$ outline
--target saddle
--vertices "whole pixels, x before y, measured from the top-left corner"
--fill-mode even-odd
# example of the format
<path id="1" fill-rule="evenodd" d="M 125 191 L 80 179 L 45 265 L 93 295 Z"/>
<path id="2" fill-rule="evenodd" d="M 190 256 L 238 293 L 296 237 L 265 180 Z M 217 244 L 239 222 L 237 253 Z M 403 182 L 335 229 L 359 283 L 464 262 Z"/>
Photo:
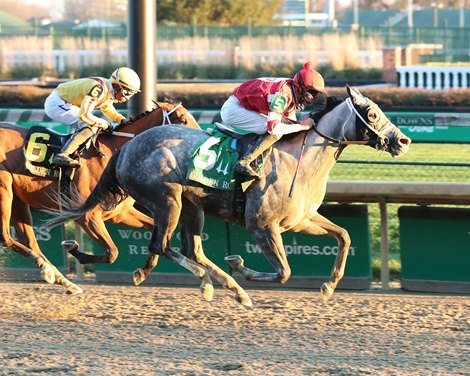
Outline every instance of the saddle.
<path id="1" fill-rule="evenodd" d="M 233 128 L 227 125 L 215 121 L 214 125 L 217 130 L 223 133 L 229 137 L 236 139 L 238 141 L 235 143 L 236 147 L 236 151 L 242 156 L 248 149 L 260 136 L 256 134 L 252 133 L 244 132 L 246 133 L 241 133 Z"/>
<path id="2" fill-rule="evenodd" d="M 247 133 L 241 133 L 226 125 L 221 123 L 215 122 L 214 125 L 217 130 L 236 141 L 232 143 L 236 152 L 240 156 L 244 155 L 254 142 L 255 143 L 260 136 L 256 134 L 245 132 Z M 246 181 L 248 177 L 234 172 L 234 178 L 235 182 L 233 185 L 233 203 L 232 210 L 234 215 L 241 225 L 245 226 L 245 221 L 244 217 L 245 213 L 246 200 L 245 189 L 243 189 L 243 185 Z M 266 157 L 270 152 L 262 154 L 253 162 L 258 166 L 262 166 Z M 211 134 L 211 129 L 209 129 L 207 133 Z"/>
<path id="3" fill-rule="evenodd" d="M 55 155 L 60 152 L 63 146 L 72 135 L 70 134 L 62 134 L 48 128 L 40 126 L 32 126 L 26 137 L 24 147 L 25 167 L 32 175 L 53 180 L 61 181 L 65 178 L 70 183 L 73 179 L 76 167 L 58 167 L 51 163 Z M 91 140 L 79 148 L 75 153 L 74 158 L 78 158 L 83 150 L 88 148 Z"/>

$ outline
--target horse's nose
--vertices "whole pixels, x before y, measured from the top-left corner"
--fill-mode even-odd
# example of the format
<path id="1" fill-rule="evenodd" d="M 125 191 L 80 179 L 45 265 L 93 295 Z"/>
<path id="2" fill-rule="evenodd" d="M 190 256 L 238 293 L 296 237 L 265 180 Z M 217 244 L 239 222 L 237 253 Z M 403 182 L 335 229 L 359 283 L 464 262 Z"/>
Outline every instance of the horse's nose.
<path id="1" fill-rule="evenodd" d="M 403 136 L 398 139 L 398 142 L 401 147 L 402 146 L 409 146 L 411 143 L 412 142 L 411 139 L 405 136 Z"/>

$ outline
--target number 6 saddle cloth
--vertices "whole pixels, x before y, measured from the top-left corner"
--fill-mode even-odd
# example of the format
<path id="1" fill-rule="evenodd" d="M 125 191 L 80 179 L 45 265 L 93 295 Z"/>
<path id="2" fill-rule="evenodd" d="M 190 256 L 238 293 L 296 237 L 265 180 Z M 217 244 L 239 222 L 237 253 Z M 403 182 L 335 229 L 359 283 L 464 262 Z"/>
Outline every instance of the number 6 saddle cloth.
<path id="1" fill-rule="evenodd" d="M 48 128 L 40 126 L 34 126 L 30 128 L 26 138 L 24 146 L 25 168 L 32 174 L 36 176 L 52 179 L 59 179 L 61 170 L 52 164 L 54 157 L 71 136 L 71 134 L 62 134 Z M 85 146 L 79 148 L 79 152 L 91 142 L 91 140 L 84 145 Z"/>

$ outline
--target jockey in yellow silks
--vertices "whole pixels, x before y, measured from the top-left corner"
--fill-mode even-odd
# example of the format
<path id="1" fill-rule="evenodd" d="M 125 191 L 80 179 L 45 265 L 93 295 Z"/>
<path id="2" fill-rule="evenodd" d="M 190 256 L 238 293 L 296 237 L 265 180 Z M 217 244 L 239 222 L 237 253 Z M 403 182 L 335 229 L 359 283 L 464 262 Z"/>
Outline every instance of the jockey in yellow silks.
<path id="1" fill-rule="evenodd" d="M 126 67 L 122 67 L 115 70 L 109 79 L 98 77 L 81 78 L 60 84 L 45 100 L 45 112 L 52 120 L 71 126 L 78 129 L 54 158 L 53 163 L 59 166 L 78 166 L 80 162 L 70 157 L 78 148 L 101 129 L 110 129 L 111 125 L 107 120 L 98 117 L 93 114 L 94 110 L 98 109 L 111 121 L 121 123 L 127 119 L 115 110 L 114 103 L 124 103 L 140 90 L 140 79 L 136 72 Z"/>

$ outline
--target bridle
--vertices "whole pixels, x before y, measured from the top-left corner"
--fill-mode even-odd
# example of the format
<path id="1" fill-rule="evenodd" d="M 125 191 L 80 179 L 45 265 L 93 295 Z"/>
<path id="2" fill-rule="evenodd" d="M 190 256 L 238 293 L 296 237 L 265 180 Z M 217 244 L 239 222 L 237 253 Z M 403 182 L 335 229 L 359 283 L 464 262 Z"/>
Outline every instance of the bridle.
<path id="1" fill-rule="evenodd" d="M 348 97 L 345 101 L 348 106 L 350 110 L 350 114 L 344 122 L 342 128 L 343 140 L 337 139 L 324 134 L 313 124 L 312 128 L 315 132 L 325 139 L 338 145 L 348 145 L 353 144 L 374 146 L 377 150 L 382 150 L 386 149 L 389 143 L 389 139 L 386 137 L 386 133 L 394 126 L 390 121 L 378 131 L 372 127 L 370 125 L 359 112 L 354 105 L 350 97 Z M 372 132 L 375 136 L 375 140 L 347 140 L 344 131 L 345 126 L 353 114 L 357 115 L 356 116 L 356 129 L 358 120 L 366 127 L 368 131 Z"/>
<path id="2" fill-rule="evenodd" d="M 160 107 L 162 111 L 163 121 L 161 125 L 173 124 L 172 123 L 170 117 L 178 108 L 182 107 L 182 103 L 177 103 L 172 109 L 168 111 L 164 108 Z M 126 132 L 114 131 L 110 134 L 117 136 L 124 137 L 133 138 L 137 135 L 135 134 Z"/>
<path id="3" fill-rule="evenodd" d="M 168 111 L 162 108 L 163 120 L 162 125 L 172 124 L 171 122 L 170 115 L 174 112 L 180 107 L 182 106 L 182 104 L 181 102 L 177 104 L 169 111 Z"/>

